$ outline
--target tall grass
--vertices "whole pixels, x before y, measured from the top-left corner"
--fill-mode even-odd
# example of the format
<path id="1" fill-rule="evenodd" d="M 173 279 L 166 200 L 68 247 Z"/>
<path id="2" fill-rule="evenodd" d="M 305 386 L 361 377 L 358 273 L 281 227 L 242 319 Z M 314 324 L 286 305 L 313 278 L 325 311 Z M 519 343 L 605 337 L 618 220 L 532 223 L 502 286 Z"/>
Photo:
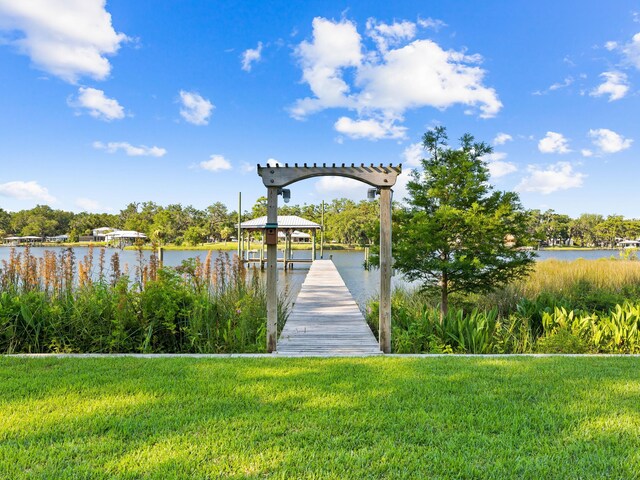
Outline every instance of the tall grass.
<path id="1" fill-rule="evenodd" d="M 94 248 L 90 247 L 86 256 L 77 261 L 72 249 L 62 250 L 58 255 L 48 251 L 38 260 L 27 247 L 21 254 L 12 250 L 8 260 L 3 261 L 0 270 L 0 351 L 8 353 L 27 352 L 264 352 L 266 340 L 266 294 L 258 276 L 246 271 L 242 262 L 225 254 L 212 260 L 211 251 L 203 263 L 198 259 L 188 260 L 176 268 L 162 267 L 154 255 L 146 263 L 140 250 L 137 265 L 121 268 L 118 252 L 112 255 L 107 267 L 105 249 L 100 249 L 96 260 Z M 281 304 L 279 323 L 284 324 L 286 308 Z"/>
<path id="2" fill-rule="evenodd" d="M 395 291 L 392 300 L 392 332 L 393 350 L 399 353 L 422 352 L 499 353 L 555 352 L 572 353 L 640 353 L 640 262 L 619 259 L 565 261 L 549 260 L 539 262 L 529 277 L 487 295 L 456 296 L 451 299 L 452 309 L 441 323 L 437 315 L 438 299 L 420 292 Z M 375 332 L 377 326 L 378 303 L 373 300 L 369 306 L 368 320 Z"/>

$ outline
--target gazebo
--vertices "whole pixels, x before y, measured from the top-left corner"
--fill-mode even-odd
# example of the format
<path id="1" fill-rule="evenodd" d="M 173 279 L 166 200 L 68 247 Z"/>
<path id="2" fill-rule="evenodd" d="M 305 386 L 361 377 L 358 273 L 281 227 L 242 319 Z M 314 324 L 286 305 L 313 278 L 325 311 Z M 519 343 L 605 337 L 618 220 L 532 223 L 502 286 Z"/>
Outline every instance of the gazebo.
<path id="1" fill-rule="evenodd" d="M 282 261 L 284 265 L 285 270 L 295 263 L 309 263 L 316 259 L 316 232 L 322 228 L 320 224 L 311 221 L 298 216 L 290 215 L 288 216 L 277 216 L 278 232 L 278 237 L 284 236 L 284 252 Z M 265 253 L 265 238 L 264 234 L 267 223 L 267 215 L 240 223 L 241 237 L 239 240 L 239 257 L 244 261 L 248 263 L 253 262 L 259 262 L 262 270 L 266 262 Z M 292 259 L 292 240 L 294 236 L 301 237 L 300 233 L 305 230 L 311 232 L 312 260 Z M 249 251 L 244 249 L 244 232 L 260 232 L 262 240 L 258 258 L 250 258 Z"/>

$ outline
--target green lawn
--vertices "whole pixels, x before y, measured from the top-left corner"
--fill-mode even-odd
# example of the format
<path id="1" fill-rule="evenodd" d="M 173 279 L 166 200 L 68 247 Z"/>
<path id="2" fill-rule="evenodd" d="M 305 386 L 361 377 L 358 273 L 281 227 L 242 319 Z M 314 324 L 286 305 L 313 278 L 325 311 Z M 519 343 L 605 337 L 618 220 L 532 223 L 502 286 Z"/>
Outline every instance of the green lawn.
<path id="1" fill-rule="evenodd" d="M 30 358 L 0 357 L 0 479 L 35 478 L 157 478 L 330 478 L 351 479 L 374 478 L 609 478 L 632 479 L 640 476 L 640 357 L 572 357 L 451 358 L 284 359 L 260 358 L 195 359 L 191 358 Z"/>

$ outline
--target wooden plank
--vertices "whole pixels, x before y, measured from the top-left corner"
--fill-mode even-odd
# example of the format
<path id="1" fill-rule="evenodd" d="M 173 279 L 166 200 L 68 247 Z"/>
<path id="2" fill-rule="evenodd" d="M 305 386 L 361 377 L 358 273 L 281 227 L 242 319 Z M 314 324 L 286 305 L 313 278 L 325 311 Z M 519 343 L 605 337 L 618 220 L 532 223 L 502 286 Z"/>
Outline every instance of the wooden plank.
<path id="1" fill-rule="evenodd" d="M 381 353 L 379 345 L 335 266 L 331 260 L 316 260 L 311 266 L 278 341 L 277 350 L 278 354 L 295 356 L 372 355 Z"/>

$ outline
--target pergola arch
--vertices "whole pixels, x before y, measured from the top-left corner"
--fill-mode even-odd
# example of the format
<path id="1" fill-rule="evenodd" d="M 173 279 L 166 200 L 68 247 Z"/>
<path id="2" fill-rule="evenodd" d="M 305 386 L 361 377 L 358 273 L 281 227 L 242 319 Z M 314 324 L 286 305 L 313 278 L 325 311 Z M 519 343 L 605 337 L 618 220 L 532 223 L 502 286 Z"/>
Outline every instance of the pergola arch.
<path id="1" fill-rule="evenodd" d="M 288 164 L 262 167 L 258 164 L 258 173 L 263 179 L 265 186 L 271 186 L 284 187 L 299 181 L 321 176 L 337 176 L 344 177 L 359 181 L 375 187 L 393 186 L 398 176 L 401 172 L 401 166 L 368 165 L 362 164 L 358 166 L 352 163 L 350 167 L 344 164 L 339 165 L 333 164 L 329 166 L 326 164 L 309 166 L 305 163 L 302 167 L 297 164 L 290 167 Z"/>
<path id="2" fill-rule="evenodd" d="M 296 165 L 257 166 L 257 171 L 267 189 L 267 229 L 277 229 L 277 215 L 278 193 L 284 187 L 299 181 L 320 176 L 338 176 L 354 179 L 377 188 L 380 198 L 380 286 L 379 335 L 380 349 L 385 353 L 390 353 L 391 349 L 391 244 L 391 187 L 397 182 L 397 176 L 402 172 L 402 166 L 353 164 L 349 166 L 344 164 L 327 166 L 327 164 L 308 166 L 305 162 L 302 166 Z M 277 244 L 267 243 L 267 349 L 270 353 L 277 349 Z"/>

